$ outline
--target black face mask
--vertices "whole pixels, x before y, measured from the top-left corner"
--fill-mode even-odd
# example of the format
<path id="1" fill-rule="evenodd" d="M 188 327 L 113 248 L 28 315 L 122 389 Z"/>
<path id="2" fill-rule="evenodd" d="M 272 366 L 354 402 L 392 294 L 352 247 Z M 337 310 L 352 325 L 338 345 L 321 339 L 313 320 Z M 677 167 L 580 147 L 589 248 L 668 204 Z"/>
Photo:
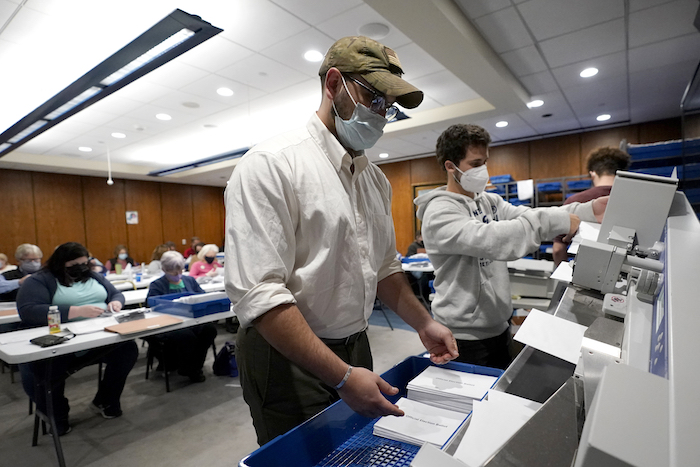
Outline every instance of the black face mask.
<path id="1" fill-rule="evenodd" d="M 205 259 L 207 263 L 212 264 L 216 258 L 214 257 L 206 257 L 205 255 Z"/>
<path id="2" fill-rule="evenodd" d="M 84 264 L 76 264 L 66 268 L 66 272 L 71 279 L 76 282 L 83 282 L 90 278 L 90 266 L 86 263 Z"/>

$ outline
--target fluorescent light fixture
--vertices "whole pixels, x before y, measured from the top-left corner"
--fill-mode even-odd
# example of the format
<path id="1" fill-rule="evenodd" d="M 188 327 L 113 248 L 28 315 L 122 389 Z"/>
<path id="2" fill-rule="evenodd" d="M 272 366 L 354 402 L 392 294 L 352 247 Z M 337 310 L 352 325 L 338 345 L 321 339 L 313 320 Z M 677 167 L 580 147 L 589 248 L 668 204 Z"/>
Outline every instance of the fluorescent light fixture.
<path id="1" fill-rule="evenodd" d="M 223 31 L 198 17 L 177 9 L 172 13 L 64 89 L 0 134 L 0 157 L 14 150 L 55 125 L 104 98 Z"/>
<path id="2" fill-rule="evenodd" d="M 309 50 L 304 54 L 304 58 L 308 61 L 313 62 L 319 62 L 323 60 L 324 56 L 322 53 L 316 50 Z"/>
<path id="3" fill-rule="evenodd" d="M 532 109 L 533 108 L 541 107 L 544 103 L 544 101 L 542 100 L 536 99 L 538 100 L 534 100 L 526 104 L 528 108 Z"/>
<path id="4" fill-rule="evenodd" d="M 506 121 L 500 121 L 495 124 L 496 127 L 501 128 L 508 126 L 508 122 Z"/>
<path id="5" fill-rule="evenodd" d="M 90 147 L 83 146 L 78 148 L 80 152 L 92 152 L 92 148 Z"/>
<path id="6" fill-rule="evenodd" d="M 242 157 L 250 148 L 242 148 L 230 152 L 192 162 L 191 163 L 166 169 L 152 171 L 148 173 L 149 176 L 160 177 L 166 176 L 204 166 L 224 161 Z"/>
<path id="7" fill-rule="evenodd" d="M 602 114 L 596 117 L 597 122 L 598 121 L 606 121 L 610 119 L 611 117 L 611 115 L 607 114 Z"/>
<path id="8" fill-rule="evenodd" d="M 13 145 L 20 141 L 29 135 L 35 132 L 45 126 L 49 122 L 42 120 L 40 120 L 33 123 L 22 131 L 18 133 L 10 139 L 6 141 Z"/>
<path id="9" fill-rule="evenodd" d="M 217 94 L 224 97 L 229 97 L 234 95 L 234 91 L 230 89 L 225 87 L 222 87 L 217 89 Z"/>
<path id="10" fill-rule="evenodd" d="M 115 132 L 111 133 L 111 136 L 118 139 L 122 139 L 126 138 L 126 134 L 118 132 Z"/>
<path id="11" fill-rule="evenodd" d="M 380 158 L 385 159 L 389 157 L 389 154 L 387 153 L 380 153 L 379 156 Z"/>
<path id="12" fill-rule="evenodd" d="M 160 113 L 155 115 L 156 118 L 163 121 L 168 121 L 172 119 L 173 118 L 169 115 L 164 113 Z"/>
<path id="13" fill-rule="evenodd" d="M 588 68 L 587 68 L 580 72 L 580 76 L 584 78 L 586 78 L 594 76 L 598 73 L 599 69 L 592 67 Z"/>

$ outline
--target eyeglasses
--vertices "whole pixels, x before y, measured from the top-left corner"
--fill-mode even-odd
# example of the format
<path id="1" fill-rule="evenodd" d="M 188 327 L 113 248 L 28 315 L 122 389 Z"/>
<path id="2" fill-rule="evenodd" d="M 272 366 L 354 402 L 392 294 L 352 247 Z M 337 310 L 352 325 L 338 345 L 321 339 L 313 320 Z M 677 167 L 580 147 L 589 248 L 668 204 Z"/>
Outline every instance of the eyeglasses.
<path id="1" fill-rule="evenodd" d="M 354 82 L 372 94 L 373 97 L 368 108 L 374 113 L 381 114 L 381 112 L 385 112 L 384 116 L 389 121 L 395 118 L 398 112 L 398 108 L 392 104 L 387 104 L 386 97 L 358 80 L 349 75 L 343 75 Z"/>

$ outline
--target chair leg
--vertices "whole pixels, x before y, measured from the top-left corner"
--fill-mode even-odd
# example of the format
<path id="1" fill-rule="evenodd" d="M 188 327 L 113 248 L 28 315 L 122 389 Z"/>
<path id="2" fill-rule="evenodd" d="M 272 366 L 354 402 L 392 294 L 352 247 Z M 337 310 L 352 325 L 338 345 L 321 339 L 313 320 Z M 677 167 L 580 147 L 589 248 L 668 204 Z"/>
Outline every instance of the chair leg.
<path id="1" fill-rule="evenodd" d="M 34 425 L 32 443 L 32 447 L 33 447 L 37 446 L 38 442 L 38 435 L 40 422 L 40 418 L 38 414 L 35 414 Z"/>
<path id="2" fill-rule="evenodd" d="M 163 366 L 166 385 L 166 392 L 168 393 L 170 392 L 169 373 L 169 368 L 165 350 L 162 352 L 161 359 L 161 363 Z"/>
<path id="3" fill-rule="evenodd" d="M 33 403 L 30 397 L 29 399 L 29 405 L 28 414 L 31 415 L 33 414 Z"/>
<path id="4" fill-rule="evenodd" d="M 212 346 L 213 358 L 216 359 L 217 355 L 217 351 L 216 346 L 214 342 L 212 342 Z"/>
<path id="5" fill-rule="evenodd" d="M 153 354 L 150 344 L 147 350 L 147 357 L 146 368 L 145 379 L 148 380 L 149 376 L 149 372 L 152 366 L 153 362 Z"/>

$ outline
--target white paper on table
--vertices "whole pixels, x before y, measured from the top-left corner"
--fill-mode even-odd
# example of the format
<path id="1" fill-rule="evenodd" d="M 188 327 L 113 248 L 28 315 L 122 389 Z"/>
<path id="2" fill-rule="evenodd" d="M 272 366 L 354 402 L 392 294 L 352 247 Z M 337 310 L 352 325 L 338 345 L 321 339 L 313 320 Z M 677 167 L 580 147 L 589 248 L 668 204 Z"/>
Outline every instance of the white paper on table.
<path id="1" fill-rule="evenodd" d="M 546 313 L 533 308 L 513 338 L 517 341 L 574 364 L 578 363 L 581 345 L 584 333 L 587 327 Z"/>
<path id="2" fill-rule="evenodd" d="M 530 180 L 517 181 L 517 185 L 518 199 L 521 200 L 525 200 L 532 199 L 534 191 L 533 179 L 528 179 Z"/>
<path id="3" fill-rule="evenodd" d="M 469 426 L 453 457 L 470 466 L 480 466 L 490 458 L 531 418 L 541 405 L 535 402 L 502 392 L 490 390 L 488 400 L 475 402 Z"/>
<path id="4" fill-rule="evenodd" d="M 587 240 L 597 241 L 600 232 L 601 224 L 582 221 L 577 232 L 572 239 L 572 242 L 567 251 L 568 253 L 576 255 L 580 245 L 583 239 L 589 239 Z"/>
<path id="5" fill-rule="evenodd" d="M 411 467 L 433 467 L 437 466 L 444 467 L 465 467 L 465 464 L 457 460 L 453 457 L 431 444 L 425 443 L 410 464 Z"/>
<path id="6" fill-rule="evenodd" d="M 555 280 L 562 281 L 568 283 L 572 282 L 573 276 L 573 271 L 572 267 L 569 262 L 562 261 L 557 268 L 551 275 L 550 278 Z"/>

